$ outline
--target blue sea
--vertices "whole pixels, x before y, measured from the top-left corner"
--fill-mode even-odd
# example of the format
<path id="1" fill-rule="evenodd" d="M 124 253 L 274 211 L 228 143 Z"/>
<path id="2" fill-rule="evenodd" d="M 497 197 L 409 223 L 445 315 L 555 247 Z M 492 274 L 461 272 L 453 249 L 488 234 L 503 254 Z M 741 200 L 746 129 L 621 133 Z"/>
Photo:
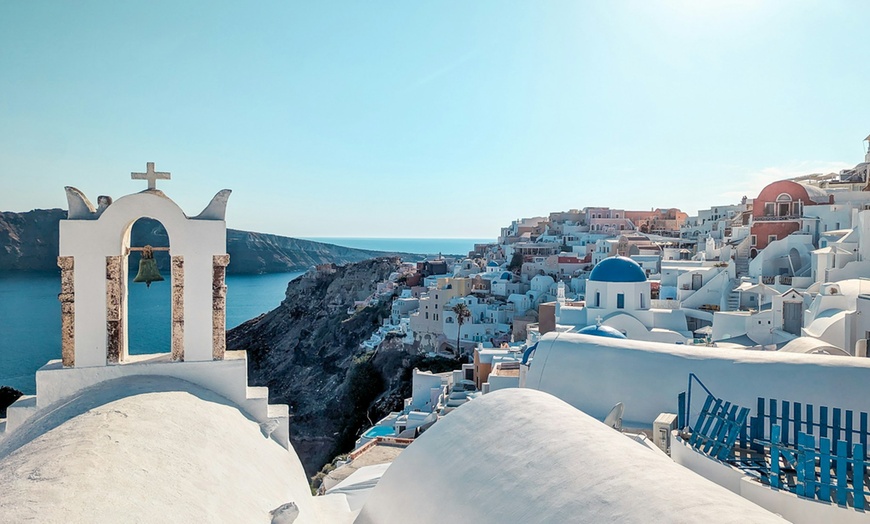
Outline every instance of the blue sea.
<path id="1" fill-rule="evenodd" d="M 30 394 L 35 393 L 35 371 L 49 360 L 60 358 L 60 307 L 57 296 L 60 291 L 60 275 L 24 273 L 0 274 L 0 385 L 8 385 Z M 128 301 L 129 349 L 131 354 L 168 352 L 170 343 L 170 287 L 168 281 L 152 283 L 151 288 L 141 285 L 130 285 Z M 299 272 L 264 275 L 227 275 L 227 326 L 230 328 L 277 307 L 283 299 L 288 282 L 303 273 Z"/>
<path id="2" fill-rule="evenodd" d="M 60 307 L 57 296 L 60 291 L 59 274 L 0 273 L 0 386 L 8 385 L 30 394 L 35 393 L 35 371 L 49 360 L 60 358 Z M 128 301 L 129 349 L 132 354 L 169 352 L 170 329 L 169 281 L 153 283 L 150 288 L 140 285 L 130 285 Z M 289 281 L 303 273 L 299 272 L 263 275 L 227 275 L 227 327 L 231 328 L 277 307 L 283 299 Z M 473 239 L 388 239 L 331 238 L 316 240 L 351 247 L 376 250 L 430 254 L 462 254 L 472 249 L 474 244 L 488 241 Z"/>

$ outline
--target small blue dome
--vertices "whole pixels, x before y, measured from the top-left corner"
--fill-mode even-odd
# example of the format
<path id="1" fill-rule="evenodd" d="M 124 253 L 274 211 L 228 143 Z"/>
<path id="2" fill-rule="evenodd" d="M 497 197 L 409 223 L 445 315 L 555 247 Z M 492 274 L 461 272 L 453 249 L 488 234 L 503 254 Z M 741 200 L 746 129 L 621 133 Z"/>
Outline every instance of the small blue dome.
<path id="1" fill-rule="evenodd" d="M 628 338 L 626 336 L 616 329 L 605 325 L 590 325 L 576 332 L 580 334 L 611 338 L 624 339 Z"/>
<path id="2" fill-rule="evenodd" d="M 603 260 L 594 267 L 588 279 L 592 281 L 625 283 L 630 282 L 643 282 L 647 281 L 646 274 L 639 264 L 630 258 L 618 256 L 619 257 L 610 257 Z"/>
<path id="3" fill-rule="evenodd" d="M 499 267 L 499 264 L 494 261 L 489 261 L 487 264 L 488 267 Z"/>
<path id="4" fill-rule="evenodd" d="M 511 280 L 513 276 L 511 272 L 503 272 L 500 278 L 503 280 Z"/>

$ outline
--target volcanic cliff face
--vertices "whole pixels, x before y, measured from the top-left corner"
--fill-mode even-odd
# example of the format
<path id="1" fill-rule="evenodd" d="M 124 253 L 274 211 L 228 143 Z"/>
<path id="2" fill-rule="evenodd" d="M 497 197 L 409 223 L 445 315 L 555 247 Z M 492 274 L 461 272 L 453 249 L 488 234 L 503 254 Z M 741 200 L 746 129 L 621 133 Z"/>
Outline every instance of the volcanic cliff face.
<path id="1" fill-rule="evenodd" d="M 59 209 L 35 210 L 24 213 L 0 212 L 0 271 L 16 270 L 21 271 L 57 271 L 57 259 L 59 242 L 58 227 L 59 220 L 66 218 L 66 211 Z"/>
<path id="2" fill-rule="evenodd" d="M 312 266 L 328 263 L 342 265 L 385 255 L 385 252 L 356 249 L 329 244 L 268 234 L 227 229 L 227 249 L 231 262 L 227 269 L 229 273 L 261 274 L 305 270 Z"/>
<path id="3" fill-rule="evenodd" d="M 385 296 L 377 303 L 349 313 L 355 302 L 363 300 L 374 292 L 377 284 L 397 269 L 398 259 L 380 258 L 299 277 L 289 283 L 285 299 L 279 307 L 228 332 L 227 349 L 242 349 L 248 352 L 250 385 L 269 386 L 270 402 L 289 404 L 291 416 L 291 440 L 309 476 L 338 453 L 349 451 L 360 430 L 393 409 L 401 408 L 402 382 L 407 388 L 410 360 L 401 350 L 381 350 L 375 359 L 360 346 L 389 314 L 390 300 Z"/>
<path id="4" fill-rule="evenodd" d="M 231 261 L 227 272 L 235 274 L 257 274 L 302 271 L 312 266 L 328 263 L 347 264 L 386 254 L 382 252 L 356 249 L 274 235 L 227 229 L 227 248 Z M 59 221 L 66 218 L 66 211 L 59 209 L 35 210 L 26 213 L 0 212 L 0 271 L 58 271 L 56 263 L 59 241 Z M 160 222 L 149 219 L 141 219 L 134 224 L 130 241 L 134 245 L 168 246 L 170 241 Z M 168 269 L 168 255 L 160 251 L 156 255 L 160 269 Z"/>

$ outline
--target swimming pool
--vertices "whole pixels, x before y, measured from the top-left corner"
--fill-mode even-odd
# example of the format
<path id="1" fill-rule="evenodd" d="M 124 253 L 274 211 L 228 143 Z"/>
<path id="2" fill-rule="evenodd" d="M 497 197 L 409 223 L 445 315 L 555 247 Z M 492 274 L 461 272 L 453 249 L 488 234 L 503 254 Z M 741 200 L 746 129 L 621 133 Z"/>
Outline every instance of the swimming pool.
<path id="1" fill-rule="evenodd" d="M 395 436 L 395 428 L 392 426 L 374 426 L 365 432 L 361 437 L 366 438 L 373 439 L 377 437 L 390 436 Z"/>

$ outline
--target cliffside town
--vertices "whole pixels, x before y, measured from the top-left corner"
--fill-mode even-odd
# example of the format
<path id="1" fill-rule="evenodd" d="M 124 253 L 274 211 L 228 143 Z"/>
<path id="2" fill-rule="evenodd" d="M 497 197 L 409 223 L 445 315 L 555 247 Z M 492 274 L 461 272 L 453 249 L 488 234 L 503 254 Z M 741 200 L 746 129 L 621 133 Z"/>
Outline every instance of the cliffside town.
<path id="1" fill-rule="evenodd" d="M 402 262 L 393 258 L 379 258 L 345 266 L 322 265 L 289 283 L 285 299 L 278 308 L 228 331 L 227 349 L 246 349 L 249 357 L 249 379 L 252 384 L 269 387 L 270 401 L 289 404 L 292 420 L 291 441 L 310 476 L 335 455 L 349 451 L 361 431 L 385 415 L 402 407 L 403 399 L 410 394 L 410 376 L 412 367 L 423 367 L 420 358 L 405 351 L 399 338 L 391 337 L 382 343 L 376 353 L 372 346 L 363 344 L 390 316 L 391 303 L 397 288 L 392 284 L 401 277 Z M 452 361 L 446 360 L 437 364 L 450 366 Z"/>
<path id="2" fill-rule="evenodd" d="M 867 162 L 838 174 L 779 181 L 766 186 L 757 197 L 700 211 L 693 217 L 675 208 L 639 212 L 595 206 L 516 220 L 501 230 L 497 242 L 477 245 L 464 257 L 439 257 L 417 262 L 379 260 L 346 267 L 322 266 L 290 284 L 282 307 L 229 332 L 230 346 L 249 349 L 252 381 L 269 386 L 276 400 L 293 405 L 293 440 L 310 473 L 336 453 L 348 451 L 352 441 L 367 426 L 394 428 L 394 435 L 412 438 L 431 423 L 431 415 L 443 415 L 481 393 L 523 385 L 536 344 L 548 332 L 602 334 L 619 338 L 690 346 L 865 356 L 868 325 L 853 329 L 866 291 L 858 277 L 870 274 L 870 195 L 867 188 Z M 426 356 L 458 359 L 457 372 L 429 376 L 415 370 L 413 389 L 408 378 L 413 360 Z M 366 354 L 380 365 L 367 371 L 370 388 L 361 397 L 348 391 Z M 402 395 L 419 386 L 420 390 L 402 404 Z M 378 358 L 394 355 L 386 367 Z M 365 433 L 357 445 L 371 440 Z"/>

